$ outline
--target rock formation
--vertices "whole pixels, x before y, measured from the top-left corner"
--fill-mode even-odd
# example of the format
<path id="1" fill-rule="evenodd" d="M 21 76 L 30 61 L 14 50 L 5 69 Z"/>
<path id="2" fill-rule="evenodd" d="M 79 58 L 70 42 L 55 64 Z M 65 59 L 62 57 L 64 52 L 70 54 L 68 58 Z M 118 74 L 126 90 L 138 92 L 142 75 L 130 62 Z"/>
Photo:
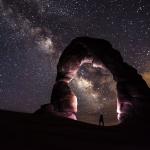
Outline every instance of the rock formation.
<path id="1" fill-rule="evenodd" d="M 51 105 L 53 105 L 55 113 L 56 111 L 63 116 L 70 118 L 75 119 L 75 114 L 77 111 L 77 99 L 75 95 L 68 85 L 69 82 L 73 79 L 81 65 L 85 63 L 89 63 L 93 65 L 93 67 L 106 67 L 112 74 L 114 79 L 117 83 L 116 87 L 118 99 L 117 100 L 117 108 L 118 118 L 121 123 L 126 120 L 135 119 L 149 119 L 148 115 L 150 111 L 150 90 L 145 82 L 142 78 L 142 76 L 138 74 L 136 69 L 124 62 L 121 55 L 120 55 L 119 51 L 115 50 L 109 42 L 102 39 L 97 39 L 86 37 L 78 37 L 71 42 L 66 48 L 63 52 L 59 60 L 57 67 L 57 72 L 56 83 L 53 89 L 51 99 Z"/>

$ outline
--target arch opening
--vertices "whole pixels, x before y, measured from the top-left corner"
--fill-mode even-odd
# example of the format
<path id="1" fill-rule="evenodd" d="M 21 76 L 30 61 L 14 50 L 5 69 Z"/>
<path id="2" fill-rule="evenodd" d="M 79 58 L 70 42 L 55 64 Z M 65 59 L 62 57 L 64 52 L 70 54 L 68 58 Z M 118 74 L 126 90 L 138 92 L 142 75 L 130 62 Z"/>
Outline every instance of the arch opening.
<path id="1" fill-rule="evenodd" d="M 76 75 L 73 80 L 69 83 L 69 85 L 74 92 L 77 97 L 78 101 L 78 110 L 76 114 L 77 118 L 77 120 L 85 122 L 94 124 L 99 125 L 99 119 L 101 114 L 103 115 L 104 121 L 105 126 L 110 126 L 118 124 L 116 108 L 117 100 L 116 86 L 116 82 L 113 79 L 113 77 L 109 70 L 105 68 L 105 69 L 96 68 L 94 67 L 90 64 L 83 64 L 78 71 Z"/>

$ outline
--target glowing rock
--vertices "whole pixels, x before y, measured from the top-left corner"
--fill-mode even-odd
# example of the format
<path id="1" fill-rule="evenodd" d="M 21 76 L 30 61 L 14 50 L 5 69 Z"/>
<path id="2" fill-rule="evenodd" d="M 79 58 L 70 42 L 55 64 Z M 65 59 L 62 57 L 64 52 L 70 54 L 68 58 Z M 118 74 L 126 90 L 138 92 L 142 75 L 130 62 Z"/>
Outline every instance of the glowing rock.
<path id="1" fill-rule="evenodd" d="M 58 63 L 57 67 L 57 71 L 56 84 L 55 84 L 52 92 L 51 103 L 54 107 L 54 110 L 62 113 L 67 112 L 75 114 L 77 110 L 77 104 L 76 99 L 74 94 L 68 85 L 68 84 L 75 76 L 81 65 L 88 63 L 95 67 L 106 68 L 112 73 L 114 79 L 117 83 L 116 87 L 117 89 L 117 94 L 118 98 L 117 103 L 117 107 L 118 119 L 122 122 L 126 120 L 131 120 L 132 118 L 141 119 L 149 119 L 148 115 L 150 111 L 150 90 L 146 83 L 133 67 L 124 62 L 119 52 L 112 48 L 111 44 L 107 41 L 101 39 L 97 39 L 86 37 L 79 37 L 74 39 L 63 52 Z"/>

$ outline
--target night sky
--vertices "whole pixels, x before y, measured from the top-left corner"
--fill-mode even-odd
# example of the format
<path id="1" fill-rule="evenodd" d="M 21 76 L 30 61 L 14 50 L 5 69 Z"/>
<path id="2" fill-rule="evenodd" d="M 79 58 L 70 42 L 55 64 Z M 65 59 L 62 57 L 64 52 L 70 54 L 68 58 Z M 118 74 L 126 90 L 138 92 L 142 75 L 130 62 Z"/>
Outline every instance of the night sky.
<path id="1" fill-rule="evenodd" d="M 120 51 L 125 61 L 134 66 L 150 86 L 150 0 L 12 0 L 0 0 L 0 109 L 10 110 L 22 112 L 29 112 L 31 113 L 38 109 L 42 105 L 50 102 L 50 97 L 52 88 L 55 81 L 56 73 L 56 66 L 60 56 L 65 47 L 71 42 L 71 40 L 79 36 L 88 36 L 107 40 L 112 44 L 114 48 Z M 115 83 L 113 80 L 112 76 L 108 70 L 95 69 L 88 65 L 84 65 L 79 71 L 77 75 L 70 85 L 74 90 L 78 98 L 78 112 L 77 116 L 79 120 L 97 124 L 100 113 L 104 114 L 104 120 L 107 126 L 108 125 L 116 124 L 116 94 Z"/>

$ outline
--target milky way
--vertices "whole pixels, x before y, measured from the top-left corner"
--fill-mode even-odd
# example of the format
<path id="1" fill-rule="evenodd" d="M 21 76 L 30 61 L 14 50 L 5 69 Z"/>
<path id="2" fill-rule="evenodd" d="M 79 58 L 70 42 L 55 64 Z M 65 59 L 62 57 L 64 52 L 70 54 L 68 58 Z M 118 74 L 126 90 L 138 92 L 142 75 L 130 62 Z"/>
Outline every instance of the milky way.
<path id="1" fill-rule="evenodd" d="M 104 39 L 110 41 L 114 48 L 120 51 L 125 61 L 134 66 L 147 82 L 150 86 L 150 12 L 150 2 L 147 0 L 94 0 L 26 0 L 22 1 L 18 0 L 11 1 L 7 0 L 0 0 L 0 108 L 9 110 L 25 112 L 33 112 L 40 107 L 40 105 L 50 102 L 50 97 L 52 88 L 55 81 L 56 71 L 56 66 L 59 58 L 64 48 L 77 36 L 87 36 Z M 75 79 L 72 81 L 71 86 L 78 97 L 79 110 L 78 115 L 79 120 L 97 124 L 100 113 L 103 113 L 106 125 L 114 124 L 117 123 L 116 118 L 116 96 L 115 83 L 112 78 L 112 76 L 108 70 L 100 70 L 92 68 L 91 66 L 86 65 L 81 67 Z"/>

